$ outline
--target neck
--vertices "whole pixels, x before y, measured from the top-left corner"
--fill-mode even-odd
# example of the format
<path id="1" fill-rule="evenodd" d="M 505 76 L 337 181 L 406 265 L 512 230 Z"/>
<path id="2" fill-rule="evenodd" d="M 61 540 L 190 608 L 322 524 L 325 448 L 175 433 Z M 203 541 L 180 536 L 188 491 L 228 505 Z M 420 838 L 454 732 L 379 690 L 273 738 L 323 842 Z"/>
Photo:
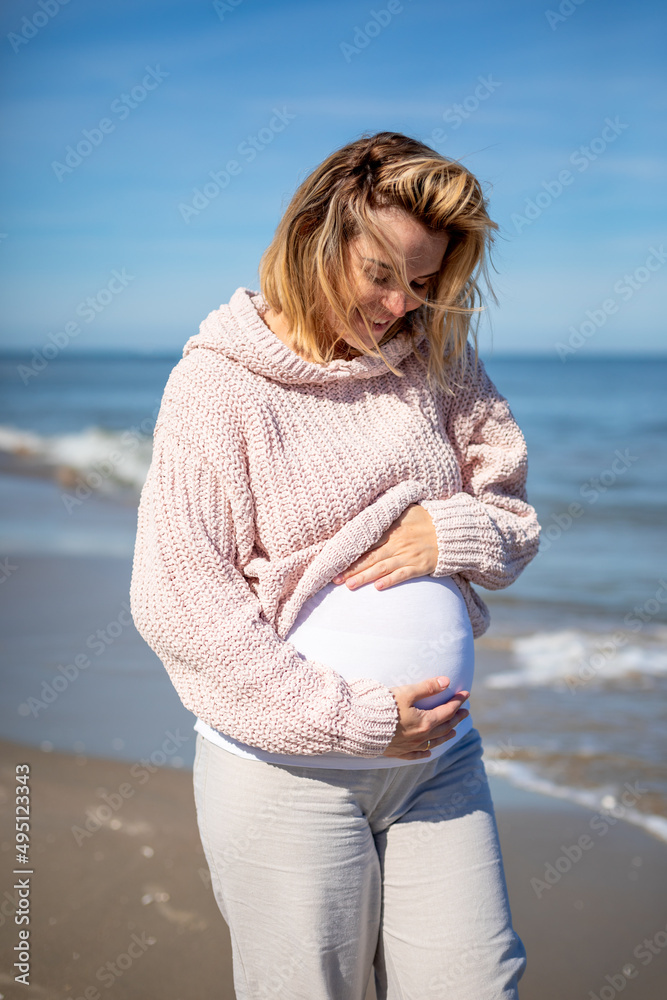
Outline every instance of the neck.
<path id="1" fill-rule="evenodd" d="M 268 309 L 264 314 L 263 321 L 278 338 L 281 342 L 291 350 L 294 350 L 289 329 L 283 317 L 282 313 L 276 314 L 272 309 Z M 346 342 L 342 341 L 335 345 L 334 354 L 334 360 L 351 360 L 355 357 L 361 356 L 361 352 L 347 344 Z M 306 358 L 303 360 L 310 360 Z"/>
<path id="2" fill-rule="evenodd" d="M 290 350 L 294 350 L 288 325 L 285 321 L 282 313 L 276 314 L 271 308 L 264 313 L 263 320 L 269 328 Z M 339 341 L 334 348 L 334 360 L 351 360 L 363 356 L 362 352 L 343 341 Z M 387 334 L 378 343 L 383 346 L 395 337 L 400 329 Z"/>

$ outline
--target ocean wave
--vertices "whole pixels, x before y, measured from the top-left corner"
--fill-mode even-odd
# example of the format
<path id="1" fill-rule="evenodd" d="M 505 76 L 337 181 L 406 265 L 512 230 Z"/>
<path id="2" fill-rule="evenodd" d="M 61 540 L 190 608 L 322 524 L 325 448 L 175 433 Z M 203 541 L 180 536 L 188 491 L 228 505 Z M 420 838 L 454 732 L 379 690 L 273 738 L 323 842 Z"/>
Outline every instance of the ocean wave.
<path id="1" fill-rule="evenodd" d="M 152 454 L 152 437 L 133 430 L 114 431 L 91 425 L 78 433 L 42 435 L 3 424 L 0 428 L 0 450 L 14 459 L 14 470 L 20 473 L 22 467 L 40 470 L 56 479 L 61 486 L 74 492 L 97 492 L 110 494 L 129 488 L 138 496 L 146 477 Z"/>
<path id="2" fill-rule="evenodd" d="M 573 690 L 582 685 L 606 683 L 638 675 L 658 677 L 667 676 L 667 627 L 659 623 L 648 623 L 643 625 L 641 642 L 633 631 L 620 629 L 613 632 L 589 632 L 582 629 L 571 629 L 538 632 L 532 635 L 511 640 L 511 649 L 518 668 L 492 674 L 485 679 L 486 686 L 491 688 L 550 687 Z"/>
<path id="3" fill-rule="evenodd" d="M 522 762 L 489 758 L 485 757 L 485 767 L 490 775 L 503 778 L 515 787 L 566 800 L 594 811 L 603 816 L 611 816 L 641 827 L 667 843 L 667 817 L 639 811 L 631 806 L 625 806 L 619 798 L 622 793 L 613 785 L 584 789 L 559 784 L 541 776 L 533 767 Z"/>

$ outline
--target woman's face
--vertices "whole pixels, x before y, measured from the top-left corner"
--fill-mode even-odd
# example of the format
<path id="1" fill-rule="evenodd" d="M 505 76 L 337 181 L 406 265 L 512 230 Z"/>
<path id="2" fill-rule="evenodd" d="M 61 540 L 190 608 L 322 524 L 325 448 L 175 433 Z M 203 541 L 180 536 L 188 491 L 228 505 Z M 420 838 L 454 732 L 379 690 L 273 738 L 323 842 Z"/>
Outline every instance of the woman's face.
<path id="1" fill-rule="evenodd" d="M 417 309 L 420 304 L 392 282 L 387 262 L 382 259 L 363 236 L 351 241 L 349 248 L 350 276 L 359 306 L 353 314 L 352 325 L 365 347 L 371 348 L 382 339 L 393 324 L 408 312 Z M 400 208 L 382 208 L 373 213 L 404 256 L 408 280 L 412 288 L 423 297 L 428 279 L 440 271 L 449 239 L 446 233 L 433 233 Z M 355 347 L 350 334 L 335 327 L 346 344 Z M 368 334 L 362 321 L 360 310 L 372 326 L 372 339 Z"/>

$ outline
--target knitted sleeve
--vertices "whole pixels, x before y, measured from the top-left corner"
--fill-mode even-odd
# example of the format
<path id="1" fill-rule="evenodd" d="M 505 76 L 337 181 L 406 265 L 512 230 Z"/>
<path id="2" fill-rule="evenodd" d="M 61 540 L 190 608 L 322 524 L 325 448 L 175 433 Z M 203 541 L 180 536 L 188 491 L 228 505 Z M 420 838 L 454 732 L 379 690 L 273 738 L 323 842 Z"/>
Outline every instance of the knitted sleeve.
<path id="1" fill-rule="evenodd" d="M 236 564 L 234 525 L 230 501 L 231 487 L 191 442 L 185 442 L 165 428 L 156 431 L 152 463 L 141 495 L 131 586 L 131 608 L 136 627 L 164 664 L 183 704 L 203 721 L 235 739 L 270 752 L 290 754 L 316 754 L 333 751 L 366 757 L 380 756 L 393 737 L 398 719 L 398 709 L 389 688 L 373 680 L 346 681 L 339 673 L 319 662 L 305 659 L 292 644 L 280 638 Z"/>
<path id="2" fill-rule="evenodd" d="M 446 430 L 459 464 L 463 489 L 446 499 L 420 501 L 433 519 L 438 541 L 438 561 L 433 576 L 450 576 L 456 573 L 489 590 L 501 589 L 510 585 L 538 552 L 540 528 L 534 508 L 528 504 L 526 495 L 527 451 L 525 439 L 512 414 L 507 399 L 500 394 L 486 372 L 482 360 L 478 359 L 477 371 L 467 375 L 464 389 L 459 391 L 447 417 Z M 468 358 L 472 361 L 472 347 L 468 344 Z"/>

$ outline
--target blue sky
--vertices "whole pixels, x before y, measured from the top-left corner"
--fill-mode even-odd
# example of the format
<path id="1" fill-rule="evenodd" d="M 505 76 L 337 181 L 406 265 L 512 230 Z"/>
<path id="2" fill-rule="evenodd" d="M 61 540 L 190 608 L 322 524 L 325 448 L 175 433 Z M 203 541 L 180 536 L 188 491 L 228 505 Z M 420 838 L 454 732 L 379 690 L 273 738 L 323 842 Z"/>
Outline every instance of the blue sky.
<path id="1" fill-rule="evenodd" d="M 579 354 L 664 351 L 667 229 L 665 222 L 665 88 L 663 44 L 666 17 L 658 2 L 578 2 L 387 0 L 318 4 L 314 2 L 143 0 L 68 0 L 8 0 L 0 13 L 4 94 L 2 173 L 2 344 L 37 350 L 58 336 L 81 349 L 179 350 L 209 311 L 226 302 L 239 285 L 256 289 L 258 260 L 297 184 L 332 150 L 368 131 L 402 131 L 465 163 L 479 178 L 490 199 L 490 215 L 500 226 L 492 274 L 498 299 L 480 328 L 480 345 L 488 354 L 520 351 L 554 356 L 575 343 Z M 206 202 L 192 200 L 231 160 L 240 166 Z M 87 137 L 81 157 L 64 157 Z"/>

